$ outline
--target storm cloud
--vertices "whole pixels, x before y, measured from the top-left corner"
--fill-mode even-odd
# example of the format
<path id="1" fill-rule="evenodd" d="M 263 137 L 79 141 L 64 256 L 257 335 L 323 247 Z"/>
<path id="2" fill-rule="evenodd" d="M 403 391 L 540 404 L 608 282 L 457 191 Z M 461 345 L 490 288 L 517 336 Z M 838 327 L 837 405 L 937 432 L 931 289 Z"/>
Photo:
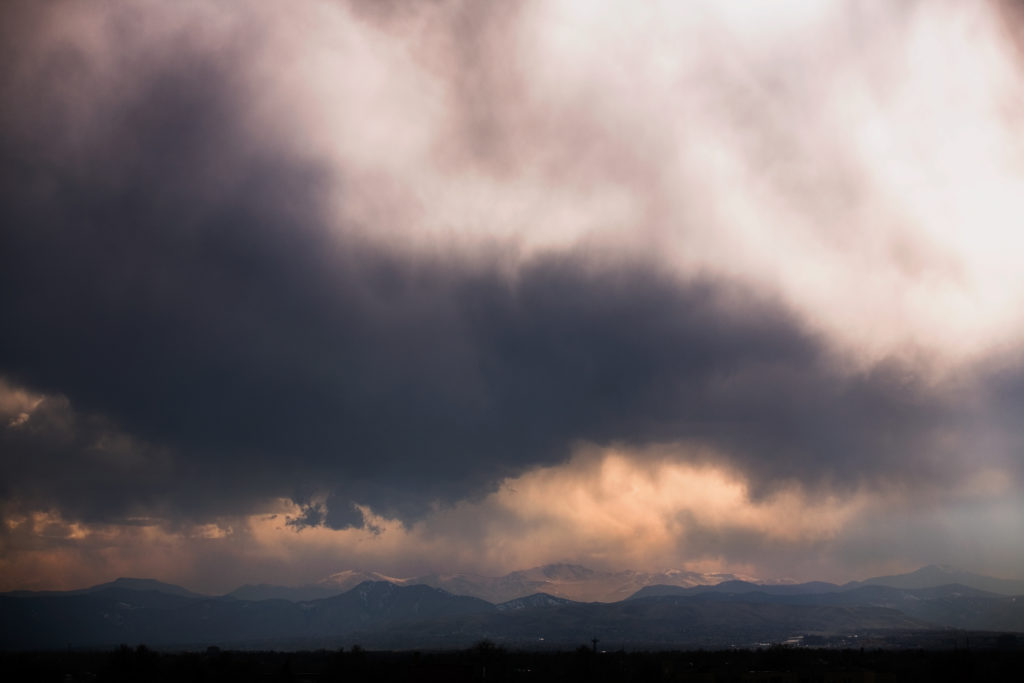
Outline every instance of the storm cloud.
<path id="1" fill-rule="evenodd" d="M 661 158 L 663 137 L 643 135 L 635 121 L 664 114 L 614 104 L 571 63 L 572 39 L 564 43 L 566 86 L 553 102 L 522 41 L 558 20 L 529 3 L 501 10 L 463 2 L 424 7 L 314 4 L 286 19 L 262 4 L 235 17 L 196 5 L 176 12 L 154 5 L 112 5 L 93 17 L 65 5 L 8 7 L 0 71 L 0 402 L 0 494 L 6 516 L 49 510 L 86 523 L 204 524 L 229 515 L 255 515 L 283 498 L 299 507 L 288 526 L 388 530 L 377 514 L 415 526 L 439 509 L 486 503 L 508 481 L 572 462 L 581 445 L 629 450 L 640 463 L 664 444 L 677 444 L 676 467 L 723 467 L 744 481 L 753 505 L 793 489 L 812 500 L 885 489 L 924 499 L 986 467 L 1004 467 L 1019 484 L 1021 365 L 1006 355 L 995 373 L 975 345 L 949 353 L 929 311 L 911 331 L 856 328 L 871 306 L 855 307 L 842 230 L 883 205 L 858 203 L 879 177 L 865 178 L 843 150 L 819 154 L 794 121 L 801 103 L 817 96 L 818 73 L 770 89 L 770 75 L 801 55 L 789 53 L 739 74 L 735 55 L 715 54 L 688 83 L 720 79 L 724 86 L 694 92 L 723 117 L 713 128 L 689 109 L 675 140 L 682 147 L 750 126 L 729 143 L 767 180 L 723 189 L 756 204 L 773 187 L 785 208 L 764 221 L 784 221 L 801 207 L 797 227 L 730 242 L 742 233 L 692 177 Z M 886 265 L 862 273 L 864 291 L 907 277 L 919 292 L 901 304 L 910 309 L 935 278 L 972 278 L 973 260 L 947 256 L 957 240 L 919 240 L 903 228 L 878 240 Z M 352 71 L 330 72 L 346 60 L 273 61 L 271 47 L 293 57 L 303 31 L 324 42 L 317 16 L 336 21 Z M 831 299 L 816 288 L 815 241 L 801 231 L 845 205 L 852 209 L 820 234 L 844 294 Z M 800 277 L 747 267 L 755 253 L 780 264 L 791 246 L 808 291 L 795 291 Z M 625 51 L 620 63 L 651 69 L 609 76 L 617 93 L 629 78 L 641 88 L 657 81 L 656 68 Z M 1019 332 L 1000 311 L 974 326 L 968 336 L 997 328 L 1004 342 Z M 321 84 L 322 111 L 290 81 L 309 70 Z M 701 542 L 711 552 L 759 545 L 718 532 Z M 339 115 L 337 147 L 312 120 L 311 109 Z M 880 40 L 900 41 L 917 27 L 909 9 Z M 378 139 L 372 116 L 409 122 Z M 881 328 L 901 309 L 879 297 Z M 431 158 L 425 168 L 402 168 L 406 160 Z M 495 188 L 510 188 L 488 213 Z M 402 110 L 405 97 L 422 111 Z"/>
<path id="2" fill-rule="evenodd" d="M 173 491 L 213 477 L 241 495 L 297 495 L 323 481 L 340 498 L 410 513 L 434 499 L 450 500 L 486 490 L 504 476 L 565 458 L 573 440 L 643 442 L 685 439 L 722 441 L 758 479 L 790 478 L 856 484 L 859 477 L 921 468 L 908 453 L 930 450 L 931 424 L 945 422 L 944 407 L 892 366 L 849 378 L 831 367 L 821 343 L 781 304 L 742 287 L 708 278 L 681 280 L 646 263 L 615 260 L 609 253 L 563 250 L 515 261 L 501 243 L 481 246 L 477 254 L 432 257 L 388 252 L 351 233 L 331 231 L 323 212 L 326 173 L 235 125 L 242 116 L 229 70 L 216 56 L 196 48 L 136 74 L 125 98 L 113 94 L 96 118 L 121 122 L 90 134 L 83 158 L 35 127 L 50 123 L 43 109 L 32 115 L 30 133 L 15 128 L 6 145 L 33 139 L 5 201 L 2 303 L 10 330 L 0 350 L 8 377 L 36 390 L 62 393 L 81 412 L 105 416 L 131 435 L 174 450 Z M 100 506 L 131 502 L 136 489 L 128 480 L 121 495 L 93 495 Z M 66 473 L 78 486 L 83 476 L 72 465 Z"/>

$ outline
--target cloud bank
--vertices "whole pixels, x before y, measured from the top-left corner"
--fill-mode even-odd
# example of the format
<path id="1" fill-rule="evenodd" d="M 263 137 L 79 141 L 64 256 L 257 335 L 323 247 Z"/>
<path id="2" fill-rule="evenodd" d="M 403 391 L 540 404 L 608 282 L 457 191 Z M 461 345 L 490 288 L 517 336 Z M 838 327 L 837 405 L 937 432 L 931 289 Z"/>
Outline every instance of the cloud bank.
<path id="1" fill-rule="evenodd" d="M 1015 247 L 1024 165 L 1016 129 L 1022 109 L 1018 18 L 1007 5 L 934 3 L 870 9 L 857 3 L 784 3 L 773 13 L 721 3 L 629 8 L 613 3 L 310 3 L 286 11 L 268 2 L 232 12 L 204 5 L 112 4 L 95 13 L 70 4 L 8 6 L 0 57 L 0 317 L 0 411 L 2 551 L 11 576 L 67 577 L 136 566 L 130 543 L 175 548 L 178 574 L 213 586 L 264 549 L 285 547 L 327 573 L 343 564 L 414 570 L 447 562 L 492 571 L 563 559 L 613 565 L 726 565 L 779 574 L 971 559 L 1004 575 L 1024 559 L 1011 519 L 1021 508 L 1021 303 L 1024 287 Z M 296 565 L 268 549 L 262 571 L 283 576 Z M 883 530 L 878 511 L 907 520 Z M 909 550 L 896 528 L 923 540 Z"/>

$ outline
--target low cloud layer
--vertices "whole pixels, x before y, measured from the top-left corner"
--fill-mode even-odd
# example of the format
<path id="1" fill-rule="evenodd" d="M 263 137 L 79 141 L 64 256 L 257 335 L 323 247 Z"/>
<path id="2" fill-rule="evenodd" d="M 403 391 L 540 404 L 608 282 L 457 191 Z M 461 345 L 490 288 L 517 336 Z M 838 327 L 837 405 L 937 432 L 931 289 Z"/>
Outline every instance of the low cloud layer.
<path id="1" fill-rule="evenodd" d="M 233 15 L 202 5 L 113 4 L 94 14 L 70 4 L 8 6 L 0 58 L 0 314 L 7 334 L 0 336 L 0 477 L 5 559 L 27 576 L 30 539 L 49 523 L 194 541 L 215 555 L 240 552 L 222 525 L 240 529 L 267 515 L 319 558 L 340 538 L 364 538 L 369 560 L 404 568 L 437 562 L 424 539 L 400 554 L 395 538 L 428 539 L 461 563 L 485 568 L 573 558 L 638 563 L 723 562 L 785 573 L 785 558 L 768 547 L 781 538 L 789 558 L 824 549 L 844 563 L 899 551 L 891 537 L 874 553 L 837 537 L 865 531 L 871 500 L 892 511 L 914 502 L 940 516 L 965 507 L 982 488 L 1014 511 L 1023 472 L 1015 414 L 1022 395 L 1020 302 L 1024 295 L 1011 232 L 1024 166 L 1010 132 L 1022 108 L 1011 13 L 939 3 L 882 11 L 835 2 L 817 11 L 788 7 L 770 21 L 710 3 L 683 11 L 526 2 L 498 8 L 451 1 L 434 5 L 310 3 L 286 15 L 269 3 Z M 599 494 L 610 481 L 652 471 L 720 488 L 728 530 L 679 502 L 637 511 Z M 556 512 L 560 493 L 576 490 L 580 507 L 661 536 L 648 542 Z M 932 58 L 947 43 L 968 49 L 956 69 L 940 71 Z M 962 535 L 992 520 L 965 512 L 947 526 Z M 517 539 L 589 537 L 581 546 L 534 542 L 532 555 Z M 1020 542 L 986 560 L 1003 569 L 1021 558 Z M 505 555 L 472 558 L 455 548 L 512 547 Z M 585 448 L 620 450 L 624 459 L 578 455 Z M 514 481 L 533 492 L 529 503 L 508 497 Z"/>
<path id="2" fill-rule="evenodd" d="M 1020 549 L 1005 541 L 1023 533 L 1021 504 L 1011 496 L 1013 484 L 994 471 L 980 471 L 956 490 L 908 499 L 902 486 L 876 487 L 842 495 L 811 495 L 793 487 L 755 498 L 741 476 L 718 465 L 692 464 L 694 446 L 664 444 L 641 452 L 580 446 L 567 463 L 539 468 L 503 481 L 496 491 L 479 499 L 436 508 L 413 523 L 378 515 L 363 506 L 366 524 L 360 528 L 294 527 L 307 511 L 288 499 L 268 502 L 261 514 L 224 516 L 207 523 L 169 527 L 154 519 L 138 519 L 130 524 L 80 523 L 48 513 L 6 515 L 3 587 L 74 588 L 125 574 L 153 575 L 212 593 L 229 591 L 243 583 L 305 584 L 324 580 L 340 567 L 401 577 L 462 570 L 491 576 L 556 560 L 615 570 L 632 566 L 677 567 L 713 572 L 725 567 L 753 577 L 846 580 L 916 567 L 935 560 L 972 556 L 995 574 L 1013 575 L 1020 561 Z"/>

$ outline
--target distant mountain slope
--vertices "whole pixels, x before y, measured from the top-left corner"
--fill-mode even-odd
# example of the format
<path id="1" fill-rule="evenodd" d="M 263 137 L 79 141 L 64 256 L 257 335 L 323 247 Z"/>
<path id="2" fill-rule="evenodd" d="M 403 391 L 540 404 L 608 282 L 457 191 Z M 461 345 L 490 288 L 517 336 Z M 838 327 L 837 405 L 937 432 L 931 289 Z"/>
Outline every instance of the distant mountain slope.
<path id="1" fill-rule="evenodd" d="M 868 585 L 884 585 L 910 589 L 934 587 L 955 583 L 1004 595 L 1024 594 L 1024 582 L 992 578 L 932 565 L 908 574 L 874 578 L 841 586 L 819 581 L 800 583 L 765 583 L 751 577 L 725 573 L 702 573 L 680 570 L 657 572 L 624 571 L 612 572 L 596 570 L 579 565 L 562 563 L 545 565 L 494 577 L 470 573 L 434 574 L 402 578 L 393 577 L 374 572 L 348 571 L 339 572 L 315 584 L 293 588 L 278 586 L 244 586 L 228 594 L 241 599 L 269 599 L 310 600 L 341 593 L 365 581 L 385 581 L 399 585 L 425 585 L 446 590 L 450 593 L 475 597 L 497 604 L 539 593 L 581 602 L 615 602 L 638 595 L 679 594 L 678 589 L 688 589 L 739 592 L 759 590 L 779 594 L 824 593 Z"/>
<path id="2" fill-rule="evenodd" d="M 596 637 L 616 647 L 742 647 L 805 635 L 844 634 L 892 630 L 957 629 L 1024 633 L 1024 597 L 1006 596 L 958 583 L 911 589 L 864 582 L 839 587 L 826 583 L 764 585 L 742 580 L 727 580 L 714 585 L 656 585 L 640 587 L 629 599 L 609 603 L 576 601 L 554 594 L 538 591 L 496 604 L 423 584 L 365 581 L 333 597 L 299 601 L 302 588 L 251 586 L 248 593 L 262 599 L 245 599 L 246 587 L 221 597 L 204 596 L 173 585 L 145 579 L 121 579 L 82 590 L 44 593 L 11 593 L 0 595 L 0 650 L 25 649 L 104 648 L 123 643 L 145 643 L 153 647 L 335 647 L 355 642 L 374 647 L 411 648 L 467 647 L 484 638 L 524 646 L 575 646 Z M 655 574 L 598 572 L 574 565 L 550 565 L 481 582 L 487 590 L 516 589 L 535 583 L 563 588 L 584 586 L 583 592 L 650 580 Z M 936 577 L 923 571 L 914 579 L 928 583 Z M 277 590 L 291 599 L 266 597 Z M 338 590 L 319 583 L 313 589 Z M 460 580 L 480 587 L 463 574 Z M 348 572 L 339 583 L 356 576 Z"/>
<path id="3" fill-rule="evenodd" d="M 93 586 L 85 590 L 92 593 L 112 588 L 137 591 L 154 591 L 171 595 L 194 598 L 205 598 L 209 596 L 191 591 L 180 586 L 150 579 L 132 578 L 121 577 L 110 582 Z"/>
<path id="4" fill-rule="evenodd" d="M 537 593 L 530 596 L 515 599 L 496 605 L 497 609 L 501 611 L 532 609 L 560 606 L 573 603 L 574 602 L 564 598 L 560 598 L 544 593 Z"/>
<path id="5" fill-rule="evenodd" d="M 135 591 L 118 587 L 106 588 L 92 592 L 42 596 L 0 597 L 0 649 L 46 649 L 70 647 L 108 647 L 123 643 L 146 643 L 152 646 L 200 646 L 286 639 L 324 638 L 365 630 L 387 630 L 390 626 L 408 621 L 428 621 L 451 616 L 497 611 L 493 604 L 470 597 L 454 595 L 425 586 L 399 586 L 382 582 L 368 582 L 334 598 L 298 603 L 282 600 L 247 601 L 234 599 L 177 596 L 153 591 Z"/>
<path id="6" fill-rule="evenodd" d="M 410 581 L 446 590 L 454 594 L 470 596 L 496 603 L 541 592 L 551 593 L 554 585 L 547 581 L 527 577 L 519 571 L 500 577 L 491 577 L 466 573 L 443 575 L 430 575 L 418 577 Z"/>
<path id="7" fill-rule="evenodd" d="M 498 604 L 539 592 L 571 600 L 585 602 L 614 602 L 625 599 L 643 587 L 654 584 L 663 584 L 689 587 L 740 578 L 732 574 L 707 574 L 678 570 L 652 573 L 628 570 L 616 572 L 599 571 L 578 565 L 564 563 L 547 565 L 512 572 L 497 578 L 468 573 L 436 574 L 400 580 L 405 585 L 420 583 L 443 589 L 455 594 L 473 596 Z"/>
<path id="8" fill-rule="evenodd" d="M 853 581 L 841 586 L 819 581 L 796 584 L 763 584 L 747 581 L 724 581 L 715 585 L 684 586 L 660 584 L 654 584 L 642 587 L 630 597 L 649 597 L 659 595 L 690 595 L 702 592 L 735 593 L 745 593 L 760 592 L 775 595 L 820 594 L 848 591 L 868 586 L 882 586 L 907 590 L 918 590 L 958 585 L 964 589 L 1009 596 L 1024 596 L 1024 580 L 1003 579 L 985 576 L 938 565 L 930 565 L 906 574 L 874 577 L 861 581 Z"/>
<path id="9" fill-rule="evenodd" d="M 348 592 L 334 597 L 302 604 L 310 615 L 310 625 L 338 632 L 404 620 L 421 620 L 457 615 L 496 611 L 495 605 L 471 596 L 457 596 L 442 590 L 423 585 L 401 586 L 386 582 L 364 582 Z"/>
<path id="10" fill-rule="evenodd" d="M 194 592 L 177 585 L 165 583 L 154 579 L 128 578 L 122 577 L 113 581 L 95 585 L 87 588 L 64 591 L 16 591 L 0 594 L 9 597 L 25 597 L 62 596 L 94 593 L 110 589 L 137 591 L 153 591 L 170 595 L 195 598 L 205 598 L 209 596 Z"/>
<path id="11" fill-rule="evenodd" d="M 798 595 L 831 593 L 840 590 L 839 585 L 823 582 L 811 582 L 799 584 L 757 584 L 746 581 L 732 580 L 713 585 L 705 585 L 686 587 L 659 584 L 643 587 L 627 599 L 662 596 L 677 596 L 696 595 L 704 593 L 717 593 L 738 594 L 761 593 L 772 595 Z"/>
<path id="12" fill-rule="evenodd" d="M 302 602 L 326 598 L 341 594 L 347 590 L 336 586 L 329 586 L 322 584 L 315 584 L 293 587 L 265 584 L 245 584 L 225 595 L 234 599 L 255 601 L 273 599 L 286 600 L 294 602 Z"/>
<path id="13" fill-rule="evenodd" d="M 878 585 L 867 585 L 845 590 L 835 590 L 823 593 L 781 592 L 771 585 L 738 591 L 690 589 L 670 587 L 652 587 L 639 591 L 630 601 L 656 598 L 685 600 L 710 604 L 736 603 L 844 607 L 877 607 L 897 610 L 908 617 L 943 627 L 953 628 L 1024 632 L 1024 601 L 955 584 L 946 586 L 920 589 L 902 589 Z"/>
<path id="14" fill-rule="evenodd" d="M 614 647 L 745 647 L 764 642 L 777 642 L 800 635 L 847 634 L 872 631 L 959 628 L 1024 632 L 1024 600 L 991 594 L 962 586 L 907 590 L 883 586 L 863 586 L 844 591 L 807 593 L 797 586 L 758 586 L 744 582 L 723 583 L 714 589 L 674 587 L 682 594 L 643 596 L 615 603 L 579 602 L 539 593 L 497 605 L 423 585 L 404 586 L 377 581 L 365 582 L 338 596 L 303 602 L 272 599 L 253 601 L 230 598 L 191 597 L 152 590 L 136 590 L 113 583 L 87 592 L 0 598 L 0 649 L 106 648 L 121 643 L 145 643 L 153 647 L 334 647 L 355 642 L 374 647 L 405 648 L 461 648 L 485 638 L 521 646 L 572 647 L 596 637 Z"/>
<path id="15" fill-rule="evenodd" d="M 322 586 L 332 589 L 338 589 L 338 592 L 345 592 L 367 581 L 374 582 L 382 581 L 398 585 L 405 585 L 425 583 L 416 579 L 395 577 L 390 576 L 377 572 L 370 572 L 351 570 L 345 570 L 333 574 L 313 585 Z"/>
<path id="16" fill-rule="evenodd" d="M 915 589 L 935 587 L 953 584 L 958 584 L 976 589 L 1004 595 L 1024 595 L 1024 580 L 1018 580 L 995 578 L 958 570 L 944 565 L 928 565 L 912 572 L 904 574 L 875 577 L 846 584 L 843 588 L 852 588 L 864 585 L 881 585 L 907 589 Z"/>
<path id="17" fill-rule="evenodd" d="M 340 595 L 365 582 L 385 582 L 397 585 L 428 584 L 417 579 L 411 579 L 391 577 L 377 572 L 366 572 L 350 570 L 335 573 L 316 583 L 294 586 L 287 586 L 268 584 L 246 584 L 237 588 L 226 595 L 236 599 L 249 600 L 283 599 L 295 602 L 311 601 Z"/>
<path id="18" fill-rule="evenodd" d="M 992 593 L 957 584 L 917 589 L 903 589 L 877 585 L 868 585 L 823 596 L 816 596 L 818 604 L 872 605 L 893 608 L 913 617 L 953 628 L 1024 632 L 1024 599 Z"/>

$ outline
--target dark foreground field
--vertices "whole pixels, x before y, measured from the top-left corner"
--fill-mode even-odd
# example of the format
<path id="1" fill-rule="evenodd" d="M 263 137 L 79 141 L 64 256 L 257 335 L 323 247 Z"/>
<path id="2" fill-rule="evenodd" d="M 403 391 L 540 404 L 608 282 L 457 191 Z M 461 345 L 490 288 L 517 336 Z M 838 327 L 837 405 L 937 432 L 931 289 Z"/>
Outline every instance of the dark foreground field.
<path id="1" fill-rule="evenodd" d="M 586 645 L 571 652 L 539 652 L 507 651 L 486 642 L 466 650 L 447 652 L 370 652 L 358 648 L 296 652 L 247 652 L 210 650 L 206 652 L 156 652 L 143 646 L 123 647 L 107 652 L 8 653 L 0 656 L 0 676 L 9 681 L 158 681 L 289 681 L 294 682 L 351 681 L 681 681 L 723 682 L 734 681 L 852 683 L 865 681 L 1024 681 L 1024 648 L 923 650 L 850 650 L 773 647 L 755 650 L 648 652 L 596 652 Z"/>

